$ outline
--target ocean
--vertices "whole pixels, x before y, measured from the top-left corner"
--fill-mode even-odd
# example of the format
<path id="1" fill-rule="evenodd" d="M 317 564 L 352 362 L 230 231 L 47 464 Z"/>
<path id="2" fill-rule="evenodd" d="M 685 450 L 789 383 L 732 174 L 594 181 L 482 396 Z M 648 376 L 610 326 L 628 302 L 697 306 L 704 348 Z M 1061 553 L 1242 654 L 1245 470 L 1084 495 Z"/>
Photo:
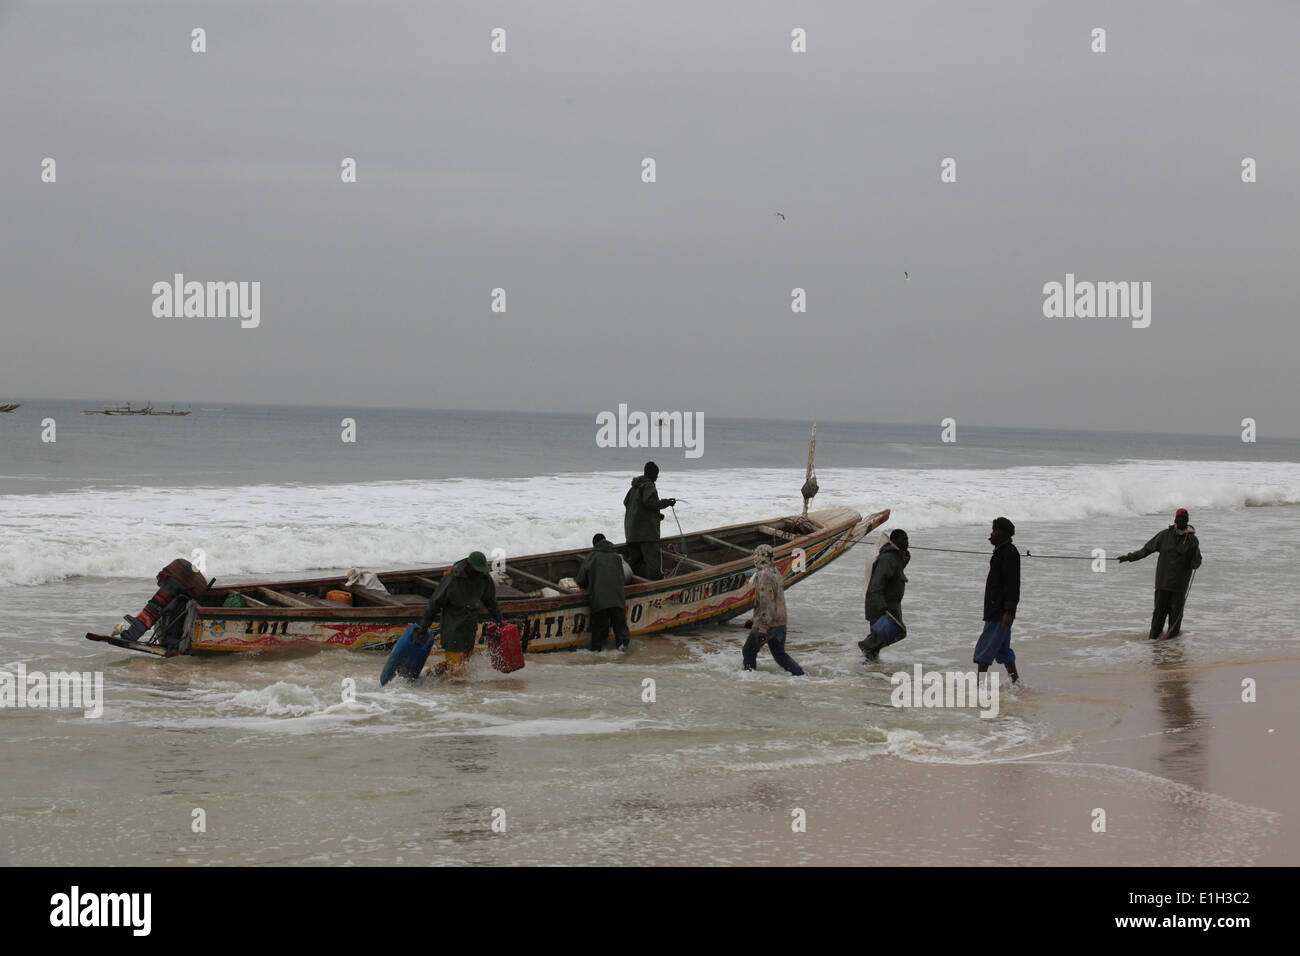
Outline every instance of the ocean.
<path id="1" fill-rule="evenodd" d="M 914 548 L 904 609 L 910 635 L 868 667 L 859 654 L 867 542 L 788 592 L 789 651 L 809 674 L 791 679 L 763 651 L 757 672 L 741 671 L 739 622 L 637 640 L 628 655 L 577 651 L 531 656 L 524 671 L 502 676 L 477 659 L 466 684 L 378 684 L 382 655 L 330 651 L 249 657 L 155 659 L 83 640 L 141 609 L 165 563 L 200 549 L 218 582 L 363 567 L 375 570 L 434 565 L 500 547 L 512 555 L 586 546 L 596 531 L 620 541 L 623 492 L 648 457 L 660 463 L 659 493 L 678 498 L 677 517 L 686 531 L 799 512 L 810 422 L 706 419 L 701 458 L 673 449 L 597 448 L 593 415 L 223 405 L 177 418 L 82 416 L 98 403 L 29 401 L 0 422 L 0 666 L 103 673 L 105 705 L 98 719 L 70 710 L 0 707 L 6 770 L 0 789 L 0 863 L 700 863 L 889 862 L 854 826 L 902 813 L 911 788 L 943 769 L 1036 762 L 1053 774 L 1148 704 L 1155 749 L 1134 742 L 1108 766 L 1129 800 L 1191 807 L 1208 821 L 1199 837 L 1154 851 L 1139 834 L 1116 840 L 1098 862 L 1252 863 L 1276 843 L 1276 811 L 1228 795 L 1216 784 L 1204 683 L 1169 676 L 1224 674 L 1223 694 L 1235 694 L 1242 667 L 1262 680 L 1270 661 L 1296 659 L 1300 441 L 959 427 L 956 443 L 940 442 L 940 426 L 818 423 L 816 507 L 889 508 Z M 892 707 L 893 672 L 967 669 L 980 625 L 989 522 L 1010 516 L 1023 553 L 1023 595 L 1013 634 L 1025 686 L 1003 694 L 996 719 L 965 709 Z M 1093 571 L 1092 550 L 1133 551 L 1171 522 L 1175 507 L 1188 507 L 1204 551 L 1179 641 L 1147 643 L 1155 559 Z M 1084 851 L 1040 834 L 1033 850 L 990 842 L 978 862 L 1052 862 Z M 788 808 L 803 801 L 842 815 L 820 840 L 791 843 Z M 945 862 L 941 825 L 932 844 L 911 847 L 921 862 Z M 57 442 L 40 441 L 44 418 L 56 420 Z M 343 418 L 356 421 L 356 442 L 340 441 Z"/>

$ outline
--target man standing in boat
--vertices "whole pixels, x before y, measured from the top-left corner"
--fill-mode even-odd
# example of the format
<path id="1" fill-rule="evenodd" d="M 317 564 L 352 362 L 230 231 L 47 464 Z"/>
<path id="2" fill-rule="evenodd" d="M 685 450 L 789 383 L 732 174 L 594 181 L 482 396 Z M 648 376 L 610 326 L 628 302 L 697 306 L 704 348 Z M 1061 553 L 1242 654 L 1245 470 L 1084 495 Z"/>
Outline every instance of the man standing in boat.
<path id="1" fill-rule="evenodd" d="M 655 482 L 660 472 L 657 464 L 652 461 L 645 464 L 643 475 L 634 478 L 624 500 L 625 510 L 624 526 L 630 564 L 635 575 L 654 580 L 662 579 L 660 541 L 660 524 L 663 520 L 661 509 L 675 506 L 676 498 L 659 499 Z"/>
<path id="2" fill-rule="evenodd" d="M 591 624 L 591 651 L 603 651 L 611 626 L 614 631 L 617 649 L 626 651 L 630 643 L 630 633 L 626 619 L 624 561 L 603 534 L 596 534 L 593 539 L 593 549 L 584 559 L 575 577 L 578 586 L 587 590 Z"/>
<path id="3" fill-rule="evenodd" d="M 793 676 L 802 676 L 805 672 L 785 651 L 787 616 L 782 577 L 773 564 L 773 548 L 767 544 L 757 546 L 754 552 L 755 573 L 753 579 L 755 602 L 750 634 L 742 650 L 743 670 L 755 670 L 759 650 L 765 642 L 777 663 Z"/>
<path id="4" fill-rule="evenodd" d="M 865 602 L 865 617 L 871 628 L 868 637 L 857 644 L 868 661 L 875 661 L 881 649 L 906 637 L 906 629 L 902 622 L 901 603 L 907 581 L 904 570 L 910 559 L 908 535 L 903 529 L 895 529 L 879 552 L 872 566 Z"/>
<path id="5" fill-rule="evenodd" d="M 1189 524 L 1189 511 L 1180 507 L 1176 512 L 1174 523 L 1157 534 L 1142 548 L 1118 557 L 1120 563 L 1140 560 L 1153 553 L 1159 553 L 1155 576 L 1155 599 L 1149 638 L 1154 640 L 1161 636 L 1167 616 L 1169 624 L 1168 638 L 1179 635 L 1187 595 L 1193 571 L 1201 565 L 1201 554 L 1195 528 Z"/>
<path id="6" fill-rule="evenodd" d="M 458 562 L 447 572 L 430 598 L 421 621 L 421 627 L 427 631 L 435 616 L 441 614 L 440 638 L 444 652 L 444 662 L 435 670 L 439 674 L 455 679 L 464 677 L 468 667 L 468 659 L 474 650 L 481 610 L 485 608 L 499 625 L 503 618 L 496 600 L 495 589 L 485 555 L 475 550 L 465 559 Z"/>
<path id="7" fill-rule="evenodd" d="M 1015 655 L 1011 647 L 1011 629 L 1020 597 L 1020 554 L 1012 542 L 1015 531 L 1015 525 L 1004 516 L 993 520 L 989 541 L 993 548 L 984 595 L 984 627 L 976 645 L 973 658 L 980 674 L 985 673 L 993 662 L 1003 663 L 1013 684 L 1020 682 Z"/>

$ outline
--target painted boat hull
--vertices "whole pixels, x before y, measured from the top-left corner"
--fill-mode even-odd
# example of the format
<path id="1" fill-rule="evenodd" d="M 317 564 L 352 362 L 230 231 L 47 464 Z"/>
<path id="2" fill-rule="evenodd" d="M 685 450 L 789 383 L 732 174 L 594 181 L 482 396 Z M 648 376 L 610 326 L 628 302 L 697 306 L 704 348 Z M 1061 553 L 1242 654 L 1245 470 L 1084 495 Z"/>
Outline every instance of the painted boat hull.
<path id="1" fill-rule="evenodd" d="M 192 628 L 177 651 L 183 654 L 259 652 L 313 648 L 342 648 L 350 650 L 381 650 L 393 647 L 408 625 L 421 620 L 423 604 L 400 607 L 197 607 Z M 738 553 L 736 559 L 660 581 L 630 584 L 626 589 L 628 626 L 633 637 L 726 620 L 749 611 L 753 605 L 753 561 Z M 888 510 L 863 518 L 855 510 L 844 508 L 810 513 L 809 517 L 820 527 L 814 532 L 774 546 L 774 560 L 787 589 L 837 559 L 888 518 Z M 589 645 L 590 614 L 585 592 L 550 597 L 500 599 L 504 619 L 518 627 L 529 654 Z M 308 579 L 276 583 L 282 589 L 314 588 L 336 579 Z M 754 523 L 705 532 L 718 534 L 753 527 Z M 477 644 L 483 646 L 486 616 L 479 628 Z M 213 589 L 217 596 L 246 585 Z M 428 569 L 397 574 L 434 574 L 438 569 Z M 431 657 L 441 657 L 441 648 L 435 648 Z M 580 555 L 587 552 L 580 550 L 559 555 Z"/>

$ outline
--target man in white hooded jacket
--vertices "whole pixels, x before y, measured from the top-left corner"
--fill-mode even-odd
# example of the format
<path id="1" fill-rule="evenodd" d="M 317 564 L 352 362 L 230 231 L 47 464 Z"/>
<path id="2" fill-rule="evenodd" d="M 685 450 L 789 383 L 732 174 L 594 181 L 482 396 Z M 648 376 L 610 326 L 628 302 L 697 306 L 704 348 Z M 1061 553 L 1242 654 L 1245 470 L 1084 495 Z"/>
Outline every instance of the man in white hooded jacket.
<path id="1" fill-rule="evenodd" d="M 785 651 L 787 616 L 782 576 L 773 565 L 773 548 L 768 545 L 759 545 L 754 552 L 755 573 L 753 579 L 755 598 L 754 614 L 751 624 L 751 632 L 742 650 L 744 670 L 755 670 L 758 651 L 765 642 L 777 663 L 792 675 L 799 676 L 806 673 Z"/>

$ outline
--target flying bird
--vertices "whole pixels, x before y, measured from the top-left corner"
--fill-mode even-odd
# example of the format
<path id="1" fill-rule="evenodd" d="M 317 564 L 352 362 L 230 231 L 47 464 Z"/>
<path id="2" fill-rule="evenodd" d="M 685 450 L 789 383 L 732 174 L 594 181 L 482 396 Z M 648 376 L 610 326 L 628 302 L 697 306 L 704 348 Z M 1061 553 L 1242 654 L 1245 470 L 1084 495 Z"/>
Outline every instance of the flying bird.
<path id="1" fill-rule="evenodd" d="M 910 280 L 909 272 L 905 271 L 904 276 L 905 276 L 905 280 Z"/>
<path id="2" fill-rule="evenodd" d="M 785 222 L 786 218 L 784 214 L 776 211 L 775 215 L 778 216 Z"/>

